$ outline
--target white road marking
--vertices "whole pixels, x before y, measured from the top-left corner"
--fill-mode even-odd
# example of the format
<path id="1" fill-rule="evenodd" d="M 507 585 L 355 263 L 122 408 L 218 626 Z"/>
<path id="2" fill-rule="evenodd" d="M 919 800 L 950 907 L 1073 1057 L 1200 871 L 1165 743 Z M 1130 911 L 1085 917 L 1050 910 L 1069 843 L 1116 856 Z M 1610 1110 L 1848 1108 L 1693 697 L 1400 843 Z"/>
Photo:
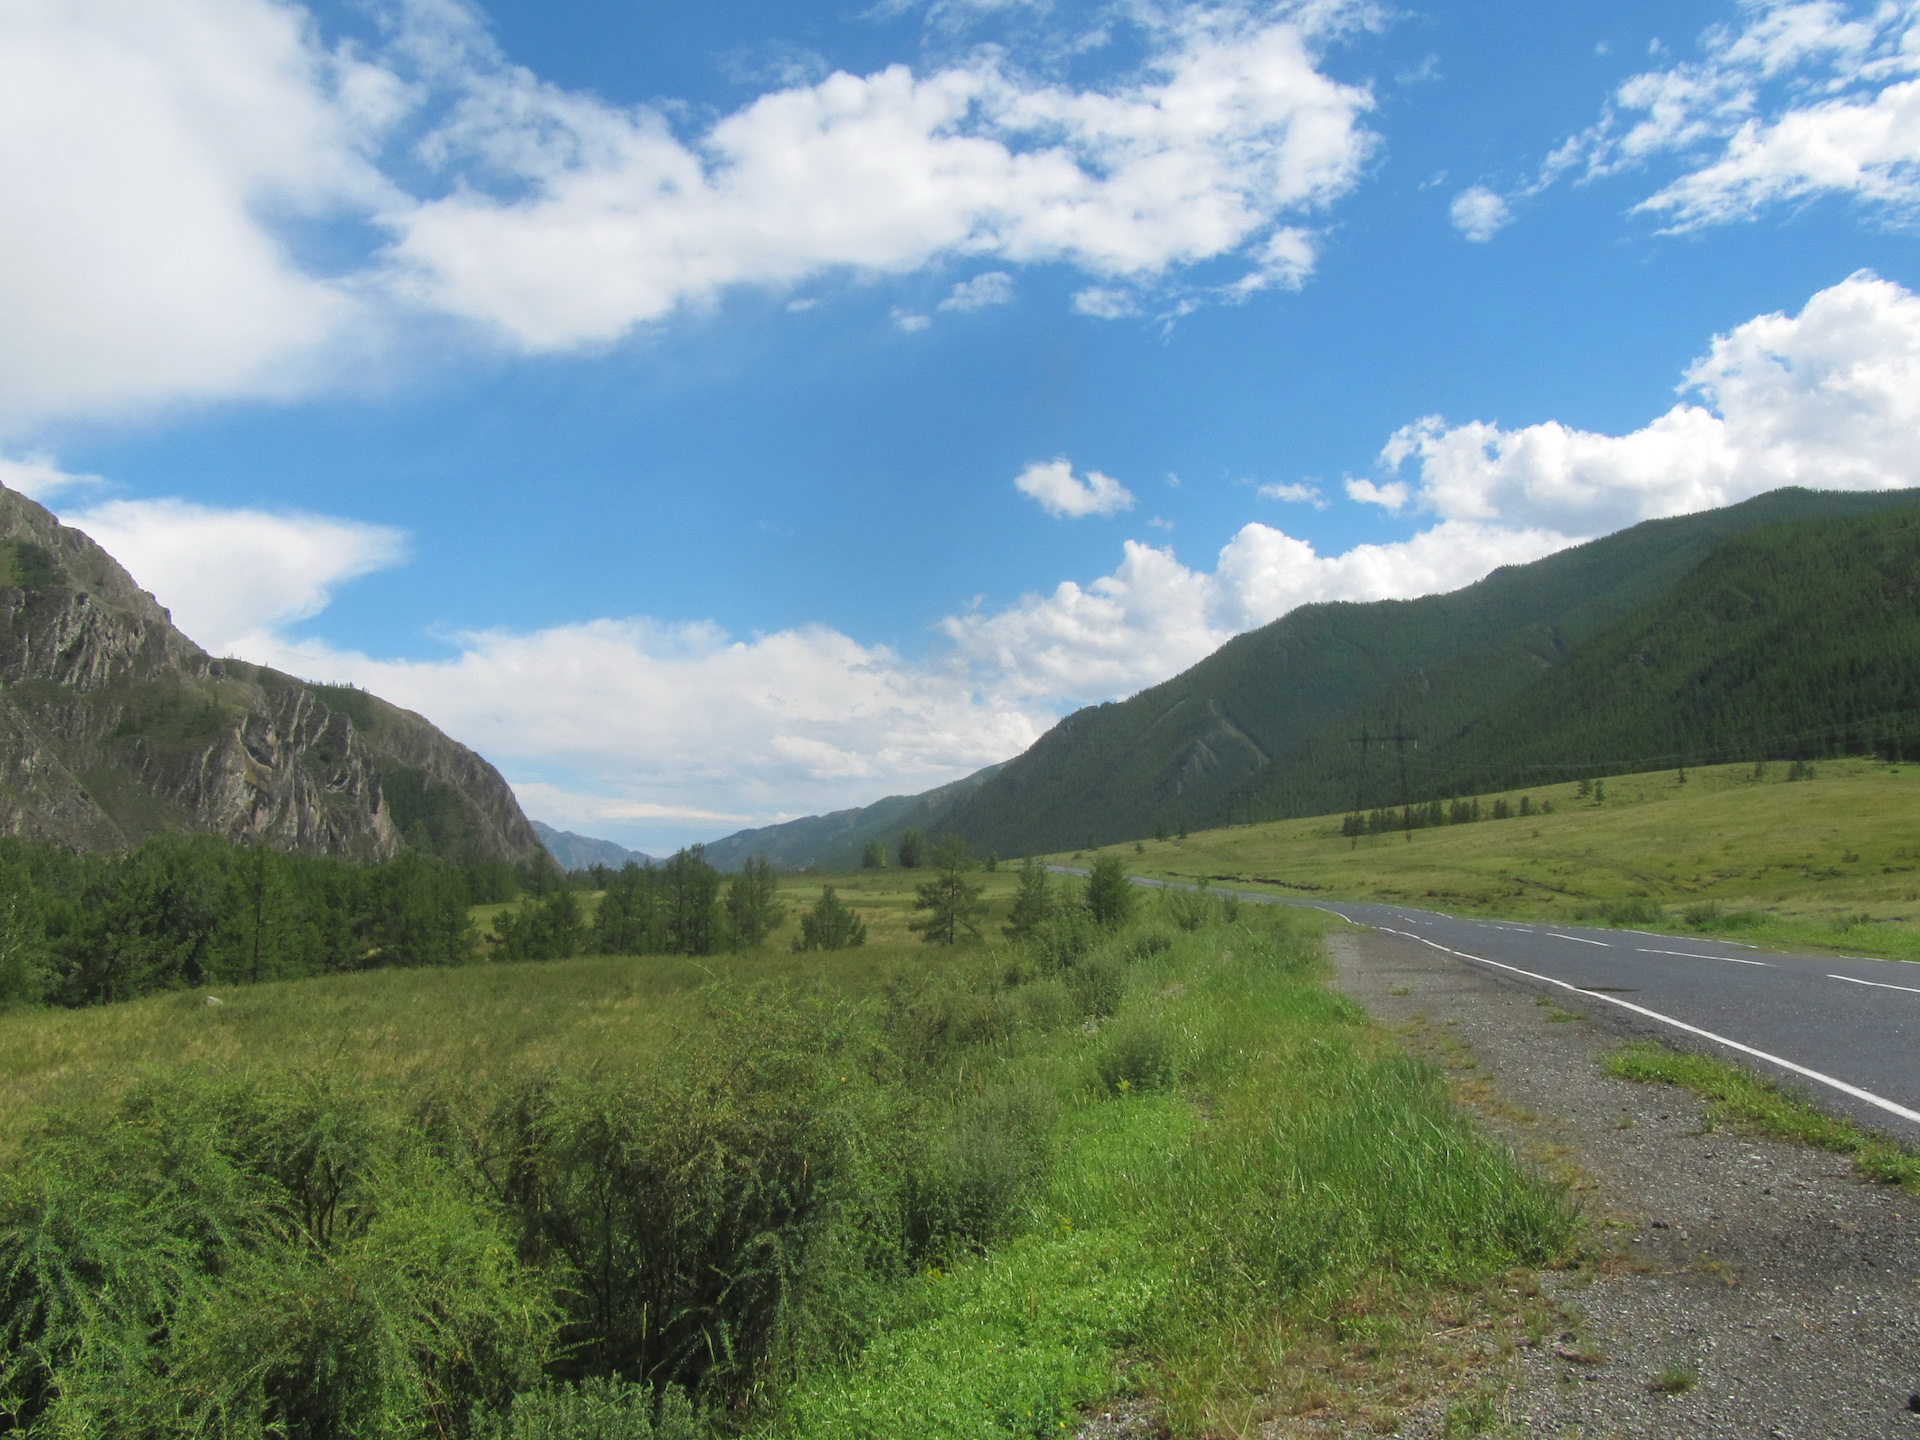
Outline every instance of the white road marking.
<path id="1" fill-rule="evenodd" d="M 1603 942 L 1587 938 L 1563 934 L 1556 932 L 1544 932 L 1553 938 L 1558 938 L 1600 946 L 1604 948 L 1612 948 L 1610 942 Z"/>
<path id="2" fill-rule="evenodd" d="M 1461 958 L 1524 976 L 1578 995 L 1608 1003 L 1752 1056 L 1822 1084 L 1916 1124 L 1920 1124 L 1920 1113 L 1847 1082 L 1658 1012 L 1608 995 L 1585 990 L 1564 981 L 1449 948 L 1417 935 L 1388 931 L 1430 946 Z"/>
<path id="3" fill-rule="evenodd" d="M 1639 953 L 1644 953 L 1705 959 L 1768 968 L 1772 968 L 1769 962 L 1752 961 L 1738 958 L 1703 954 L 1695 952 L 1680 952 L 1668 950 L 1636 947 Z"/>
<path id="4" fill-rule="evenodd" d="M 1851 977 L 1841 975 L 1829 974 L 1828 978 L 1858 985 L 1902 991 L 1909 993 L 1920 994 L 1920 988 L 1911 987 L 1861 980 Z"/>

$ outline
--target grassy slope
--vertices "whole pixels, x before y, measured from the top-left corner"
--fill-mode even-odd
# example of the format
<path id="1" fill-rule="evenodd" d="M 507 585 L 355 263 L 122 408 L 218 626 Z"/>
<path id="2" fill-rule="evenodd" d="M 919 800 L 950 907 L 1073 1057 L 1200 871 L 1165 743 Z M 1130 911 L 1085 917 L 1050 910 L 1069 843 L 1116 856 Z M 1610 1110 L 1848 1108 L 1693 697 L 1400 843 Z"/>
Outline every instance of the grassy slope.
<path id="1" fill-rule="evenodd" d="M 1186 840 L 1117 847 L 1134 873 L 1188 880 L 1231 877 L 1282 895 L 1399 901 L 1473 914 L 1573 920 L 1610 903 L 1640 898 L 1670 910 L 1678 925 L 1689 908 L 1714 903 L 1727 912 L 1759 911 L 1766 919 L 1739 934 L 1757 943 L 1920 959 L 1920 832 L 1920 766 L 1852 760 L 1821 763 L 1815 781 L 1789 784 L 1786 765 L 1775 764 L 1756 782 L 1750 764 L 1689 770 L 1683 786 L 1674 770 L 1608 779 L 1604 805 L 1579 799 L 1573 784 L 1505 794 L 1516 807 L 1523 793 L 1556 806 L 1554 814 L 1431 829 L 1361 838 L 1356 849 L 1342 834 L 1338 815 L 1201 832 Z"/>

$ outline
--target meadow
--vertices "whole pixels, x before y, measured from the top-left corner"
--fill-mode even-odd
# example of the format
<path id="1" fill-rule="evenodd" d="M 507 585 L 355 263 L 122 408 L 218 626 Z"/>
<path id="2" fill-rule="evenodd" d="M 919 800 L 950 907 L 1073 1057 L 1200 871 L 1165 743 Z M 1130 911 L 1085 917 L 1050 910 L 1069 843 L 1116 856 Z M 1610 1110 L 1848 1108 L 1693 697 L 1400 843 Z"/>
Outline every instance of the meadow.
<path id="1" fill-rule="evenodd" d="M 1794 780 L 1786 763 L 1730 765 L 1609 777 L 1599 783 L 1599 798 L 1570 782 L 1477 797 L 1484 816 L 1500 801 L 1513 817 L 1352 837 L 1338 815 L 1238 826 L 1108 848 L 1137 875 L 1238 886 L 1294 898 L 1381 900 L 1505 918 L 1682 928 L 1727 933 L 1759 945 L 1920 960 L 1920 766 L 1862 758 L 1819 761 L 1811 779 Z M 1054 857 L 1061 864 L 1087 864 L 1084 852 Z"/>
<path id="2" fill-rule="evenodd" d="M 916 875 L 890 871 L 787 880 L 788 922 L 757 951 L 376 971 L 203 992 L 0 1016 L 0 1414 L 35 1435 L 515 1436 L 991 1437 L 1060 1435 L 1086 1407 L 1134 1391 L 1152 1395 L 1179 1434 L 1236 1435 L 1304 1413 L 1380 1421 L 1461 1380 L 1437 1334 L 1457 1334 L 1498 1311 L 1513 1274 L 1566 1256 L 1578 1225 L 1564 1196 L 1464 1123 L 1431 1070 L 1401 1053 L 1326 985 L 1320 916 L 1169 896 L 1115 927 L 1095 925 L 1067 887 L 1038 935 L 1017 946 L 998 938 L 1016 877 L 991 873 L 984 938 L 952 947 L 919 944 L 906 929 Z M 792 951 L 794 914 L 829 882 L 868 918 L 869 944 L 827 954 Z M 1360 1355 L 1364 1383 L 1339 1378 Z"/>

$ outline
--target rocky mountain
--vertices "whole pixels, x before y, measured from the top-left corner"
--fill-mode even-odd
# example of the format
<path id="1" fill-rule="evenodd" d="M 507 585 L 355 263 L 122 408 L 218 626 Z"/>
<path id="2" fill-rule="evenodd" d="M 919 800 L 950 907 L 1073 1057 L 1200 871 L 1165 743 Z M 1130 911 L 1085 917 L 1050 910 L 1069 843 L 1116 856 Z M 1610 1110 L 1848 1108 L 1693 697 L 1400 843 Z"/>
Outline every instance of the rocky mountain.
<path id="1" fill-rule="evenodd" d="M 532 827 L 546 850 L 563 869 L 569 872 L 588 869 L 598 865 L 617 870 L 629 862 L 644 866 L 654 863 L 654 858 L 640 852 L 628 850 L 614 842 L 580 835 L 569 831 L 560 831 L 537 820 L 532 822 Z"/>
<path id="2" fill-rule="evenodd" d="M 723 872 L 738 871 L 747 860 L 761 855 L 780 870 L 856 868 L 864 846 L 873 838 L 891 842 L 908 828 L 930 829 L 950 810 L 956 800 L 987 782 L 1003 768 L 996 764 L 944 786 L 914 796 L 890 796 L 863 807 L 738 832 L 705 845 L 705 858 Z"/>
<path id="3" fill-rule="evenodd" d="M 416 715 L 354 688 L 311 684 L 262 666 L 211 657 L 175 627 L 168 612 L 95 542 L 22 495 L 0 489 L 0 831 L 87 849 L 122 850 L 164 832 L 208 832 L 297 851 L 383 859 L 409 846 L 457 860 L 531 860 L 542 854 L 538 839 L 504 780 L 490 764 Z"/>

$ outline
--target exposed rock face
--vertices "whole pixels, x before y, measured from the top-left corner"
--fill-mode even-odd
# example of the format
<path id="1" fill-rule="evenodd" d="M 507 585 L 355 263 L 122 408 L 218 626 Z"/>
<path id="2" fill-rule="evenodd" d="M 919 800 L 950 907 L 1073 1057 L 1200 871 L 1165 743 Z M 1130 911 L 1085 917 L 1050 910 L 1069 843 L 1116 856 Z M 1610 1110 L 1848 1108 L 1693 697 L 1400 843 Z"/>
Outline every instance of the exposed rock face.
<path id="1" fill-rule="evenodd" d="M 355 689 L 314 685 L 263 667 L 210 657 L 173 626 L 167 612 L 100 546 L 21 495 L 0 489 L 0 831 L 90 849 L 119 850 L 162 832 L 210 832 L 290 850 L 381 860 L 410 844 L 460 860 L 533 858 L 541 853 L 538 839 L 497 770 L 420 717 Z"/>

